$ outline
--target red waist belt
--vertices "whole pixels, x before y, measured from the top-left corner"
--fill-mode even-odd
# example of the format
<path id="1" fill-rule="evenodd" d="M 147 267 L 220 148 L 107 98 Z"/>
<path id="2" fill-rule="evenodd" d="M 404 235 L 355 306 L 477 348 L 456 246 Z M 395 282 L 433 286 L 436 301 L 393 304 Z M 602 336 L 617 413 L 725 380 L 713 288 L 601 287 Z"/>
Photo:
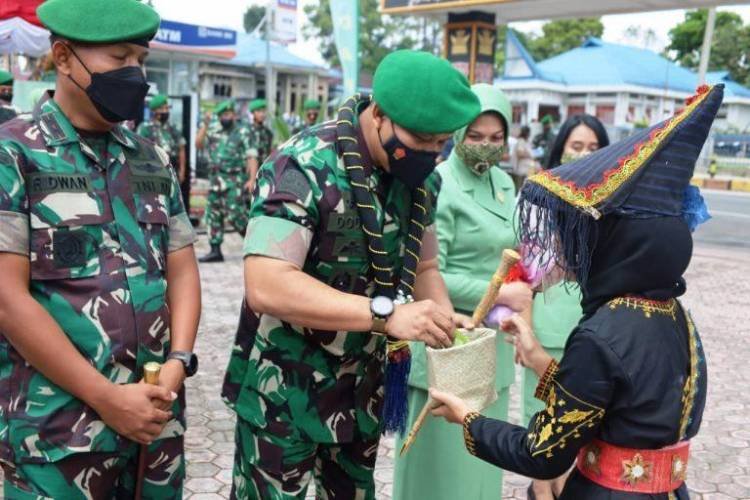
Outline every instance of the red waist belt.
<path id="1" fill-rule="evenodd" d="M 667 493 L 675 490 L 681 486 L 685 480 L 689 455 L 689 441 L 684 441 L 668 447 L 654 450 L 646 450 L 623 448 L 595 439 L 579 451 L 577 458 L 577 467 L 581 474 L 596 484 L 613 490 L 651 494 Z"/>

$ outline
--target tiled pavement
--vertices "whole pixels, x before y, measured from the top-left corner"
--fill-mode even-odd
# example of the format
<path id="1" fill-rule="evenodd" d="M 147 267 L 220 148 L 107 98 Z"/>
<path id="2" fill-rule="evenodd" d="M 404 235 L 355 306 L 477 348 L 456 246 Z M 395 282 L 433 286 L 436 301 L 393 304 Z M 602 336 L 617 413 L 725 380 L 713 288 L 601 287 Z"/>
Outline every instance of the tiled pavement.
<path id="1" fill-rule="evenodd" d="M 702 334 L 709 364 L 709 397 L 701 434 L 693 441 L 688 483 L 693 491 L 692 498 L 700 500 L 719 500 L 735 498 L 750 498 L 750 393 L 746 385 L 750 379 L 750 254 L 747 250 L 698 247 L 687 275 L 688 291 L 684 301 L 691 309 Z M 220 400 L 220 386 L 233 339 L 242 292 L 241 241 L 237 235 L 229 234 L 224 247 L 226 263 L 201 265 L 203 292 L 203 315 L 196 349 L 200 357 L 201 369 L 188 383 L 187 478 L 185 496 L 193 500 L 208 500 L 228 498 L 230 489 L 233 452 L 233 415 Z M 393 439 L 383 439 L 375 473 L 379 499 L 391 499 L 393 471 Z M 524 499 L 528 479 L 506 473 L 502 498 Z M 519 413 L 518 387 L 513 387 L 511 402 L 511 414 L 516 421 Z M 204 238 L 196 251 L 201 255 L 206 249 Z"/>

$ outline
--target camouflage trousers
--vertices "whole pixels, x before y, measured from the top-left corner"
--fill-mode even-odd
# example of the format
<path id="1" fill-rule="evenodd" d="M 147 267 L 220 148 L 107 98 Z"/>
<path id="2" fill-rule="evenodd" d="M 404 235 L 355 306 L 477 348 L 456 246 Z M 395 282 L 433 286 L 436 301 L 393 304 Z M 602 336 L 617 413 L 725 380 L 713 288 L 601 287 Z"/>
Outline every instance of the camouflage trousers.
<path id="1" fill-rule="evenodd" d="M 209 244 L 214 245 L 219 245 L 223 242 L 225 221 L 227 220 L 240 236 L 244 237 L 249 215 L 249 196 L 244 187 L 248 177 L 243 171 L 233 174 L 229 174 L 221 172 L 212 174 L 210 178 L 210 188 L 207 200 L 206 222 L 209 233 Z"/>
<path id="2" fill-rule="evenodd" d="M 238 417 L 235 436 L 236 445 L 231 498 L 246 500 L 279 500 L 304 499 L 310 482 L 314 479 L 316 487 L 316 498 L 322 500 L 346 499 L 375 500 L 374 470 L 379 439 L 340 444 L 303 442 L 275 435 L 255 427 Z"/>
<path id="3" fill-rule="evenodd" d="M 140 446 L 132 446 L 128 453 L 82 453 L 74 454 L 56 462 L 21 464 L 3 464 L 4 480 L 4 499 L 9 500 L 76 500 L 80 499 L 113 500 L 130 500 L 134 498 Z M 183 436 L 154 441 L 148 448 L 142 494 L 142 499 L 181 499 L 185 474 Z"/>

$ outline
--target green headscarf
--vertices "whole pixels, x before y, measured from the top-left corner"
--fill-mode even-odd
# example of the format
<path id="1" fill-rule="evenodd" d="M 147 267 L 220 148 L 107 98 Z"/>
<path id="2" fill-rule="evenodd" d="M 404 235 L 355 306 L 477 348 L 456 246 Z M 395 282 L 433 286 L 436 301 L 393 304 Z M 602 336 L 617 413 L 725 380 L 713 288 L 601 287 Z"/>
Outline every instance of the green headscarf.
<path id="1" fill-rule="evenodd" d="M 491 163 L 496 163 L 495 159 L 498 153 L 496 148 L 488 148 L 463 145 L 465 136 L 470 124 L 454 132 L 454 147 L 447 161 L 452 163 L 456 162 L 480 176 L 494 164 L 479 165 L 479 169 L 472 165 L 466 164 L 463 158 L 470 157 L 480 160 L 484 158 L 492 159 Z M 511 105 L 506 95 L 500 90 L 488 84 L 481 83 L 473 85 L 471 89 L 480 101 L 481 113 L 490 112 L 496 112 L 503 118 L 506 137 L 509 133 L 509 127 L 512 115 Z"/>

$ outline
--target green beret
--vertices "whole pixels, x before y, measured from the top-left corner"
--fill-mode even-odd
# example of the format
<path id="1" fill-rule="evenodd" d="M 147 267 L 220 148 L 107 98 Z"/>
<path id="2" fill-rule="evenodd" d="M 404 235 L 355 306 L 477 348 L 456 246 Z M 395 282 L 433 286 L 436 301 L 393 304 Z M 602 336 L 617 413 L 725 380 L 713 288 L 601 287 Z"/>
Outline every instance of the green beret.
<path id="1" fill-rule="evenodd" d="M 321 108 L 321 104 L 318 100 L 312 99 L 308 99 L 304 101 L 303 108 L 304 111 L 313 110 L 318 110 Z"/>
<path id="2" fill-rule="evenodd" d="M 543 124 L 551 124 L 553 123 L 553 119 L 551 115 L 545 115 L 541 120 L 540 122 Z"/>
<path id="3" fill-rule="evenodd" d="M 235 111 L 235 104 L 233 100 L 229 99 L 218 104 L 214 111 L 215 115 L 219 115 L 226 111 Z"/>
<path id="4" fill-rule="evenodd" d="M 480 113 L 480 104 L 476 95 L 472 92 L 466 77 L 448 62 L 427 52 L 407 50 L 400 50 L 390 54 L 383 59 L 376 70 L 373 81 L 374 100 L 387 116 L 399 125 L 411 131 L 431 134 L 452 132 L 472 122 Z"/>
<path id="5" fill-rule="evenodd" d="M 248 108 L 251 112 L 257 110 L 264 109 L 268 106 L 265 99 L 256 99 L 254 100 L 253 100 L 249 103 Z"/>
<path id="6" fill-rule="evenodd" d="M 4 70 L 0 70 L 0 85 L 11 85 L 13 82 L 13 77 L 12 73 L 9 72 Z"/>
<path id="7" fill-rule="evenodd" d="M 149 101 L 148 105 L 149 109 L 154 110 L 167 104 L 168 100 L 166 95 L 162 94 L 157 94 Z"/>
<path id="8" fill-rule="evenodd" d="M 37 9 L 37 15 L 43 25 L 53 34 L 75 41 L 96 44 L 131 42 L 145 44 L 155 36 L 160 24 L 160 17 L 154 9 L 143 2 L 136 0 L 46 0 Z"/>

